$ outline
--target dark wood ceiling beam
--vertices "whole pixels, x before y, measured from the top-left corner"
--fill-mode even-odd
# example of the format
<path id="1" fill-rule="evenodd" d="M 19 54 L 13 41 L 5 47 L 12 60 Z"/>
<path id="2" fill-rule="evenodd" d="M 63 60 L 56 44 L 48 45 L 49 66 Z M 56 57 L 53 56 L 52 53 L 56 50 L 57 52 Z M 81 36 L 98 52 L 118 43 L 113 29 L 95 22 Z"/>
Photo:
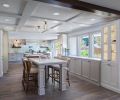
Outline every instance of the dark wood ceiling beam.
<path id="1" fill-rule="evenodd" d="M 90 12 L 95 12 L 91 9 L 87 8 L 80 5 L 71 4 L 73 3 L 69 2 L 69 3 L 65 1 L 64 3 L 62 0 L 35 0 L 33 1 L 38 1 L 46 3 L 53 4 L 60 6 L 72 8 L 80 10 L 82 10 Z"/>
<path id="2" fill-rule="evenodd" d="M 61 6 L 68 7 L 81 10 L 88 11 L 92 12 L 96 10 L 102 11 L 115 14 L 120 15 L 120 11 L 109 8 L 96 5 L 92 4 L 77 0 L 34 0 L 36 1 L 40 1 L 41 2 L 53 4 Z"/>

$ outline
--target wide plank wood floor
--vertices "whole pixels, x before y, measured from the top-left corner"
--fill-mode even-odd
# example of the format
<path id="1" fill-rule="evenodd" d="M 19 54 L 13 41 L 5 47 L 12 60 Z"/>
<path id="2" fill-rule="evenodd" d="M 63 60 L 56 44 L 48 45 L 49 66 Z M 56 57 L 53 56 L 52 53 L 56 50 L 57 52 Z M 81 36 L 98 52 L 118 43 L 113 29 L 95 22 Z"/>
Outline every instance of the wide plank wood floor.
<path id="1" fill-rule="evenodd" d="M 8 74 L 7 74 L 2 78 L 0 78 L 0 100 L 120 100 L 120 94 L 116 93 L 101 87 L 99 87 L 90 83 L 79 79 L 75 77 L 71 76 L 71 86 L 67 91 L 63 92 L 62 93 L 58 91 L 59 90 L 50 85 L 49 88 L 46 89 L 46 95 L 44 96 L 38 96 L 37 93 L 34 92 L 26 94 L 23 90 L 21 82 L 22 72 L 22 64 L 18 63 L 9 63 L 9 69 Z"/>

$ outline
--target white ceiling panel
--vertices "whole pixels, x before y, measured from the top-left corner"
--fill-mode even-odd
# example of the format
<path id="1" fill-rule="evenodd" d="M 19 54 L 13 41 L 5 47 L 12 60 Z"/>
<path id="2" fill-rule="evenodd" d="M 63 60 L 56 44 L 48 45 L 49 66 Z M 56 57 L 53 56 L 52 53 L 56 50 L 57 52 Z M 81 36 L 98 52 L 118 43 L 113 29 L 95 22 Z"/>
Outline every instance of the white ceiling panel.
<path id="1" fill-rule="evenodd" d="M 50 30 L 49 32 L 52 33 L 52 32 L 55 33 L 64 32 L 68 32 L 78 28 L 82 28 L 87 27 L 90 25 L 80 24 L 71 23 L 67 22 L 69 23 L 65 23 Z"/>
<path id="2" fill-rule="evenodd" d="M 63 7 L 58 6 L 50 4 L 39 2 L 32 0 L 0 0 L 0 29 L 1 27 L 4 29 L 9 31 L 14 30 L 20 31 L 22 32 L 26 32 L 31 33 L 29 32 L 36 33 L 46 33 L 50 34 L 64 32 L 68 33 L 68 32 L 79 28 L 80 29 L 91 26 L 91 25 L 100 23 L 104 21 L 105 21 L 106 17 L 107 19 L 109 18 L 107 17 L 112 18 L 107 15 L 107 13 L 103 14 L 101 14 L 101 12 L 96 13 L 99 15 L 92 14 L 94 13 L 89 13 L 87 12 L 74 9 Z M 120 2 L 117 0 L 86 0 L 87 3 L 88 2 L 96 4 L 99 4 L 107 7 L 109 5 L 112 9 L 112 6 L 116 6 L 116 10 L 117 9 L 120 8 L 120 7 L 117 8 L 117 6 Z M 47 29 L 45 32 L 44 27 L 45 21 L 44 23 L 45 20 L 47 23 Z M 86 1 L 85 0 L 81 0 L 84 1 Z M 2 5 L 6 4 L 5 5 L 5 6 Z M 38 27 L 39 26 L 41 27 Z"/>
<path id="3" fill-rule="evenodd" d="M 9 38 L 12 39 L 33 39 L 31 40 L 35 39 L 36 41 L 36 39 L 41 40 L 48 40 L 57 39 L 57 35 L 46 34 L 44 33 L 40 33 L 26 32 L 10 32 L 9 34 Z"/>
<path id="4" fill-rule="evenodd" d="M 88 12 L 84 13 L 81 14 L 77 17 L 71 20 L 70 22 L 78 23 L 83 24 L 89 25 L 98 23 L 104 20 L 104 17 L 100 16 L 90 13 L 86 13 Z"/>
<path id="5" fill-rule="evenodd" d="M 15 31 L 15 27 L 11 26 L 7 26 L 3 28 L 5 29 L 3 30 L 11 31 Z"/>
<path id="6" fill-rule="evenodd" d="M 79 0 L 82 1 L 94 4 L 99 5 L 105 7 L 111 8 L 112 9 L 119 10 L 120 12 L 120 0 Z"/>
<path id="7" fill-rule="evenodd" d="M 36 32 L 40 33 L 44 31 L 44 29 L 37 29 L 37 27 L 23 27 L 22 26 L 21 31 L 26 32 Z"/>
<path id="8" fill-rule="evenodd" d="M 17 14 L 21 14 L 21 13 L 23 9 L 25 4 L 25 0 L 0 0 L 0 12 L 12 13 Z M 7 7 L 2 6 L 4 5 L 7 6 Z M 8 7 L 8 6 L 9 6 L 10 7 Z"/>
<path id="9" fill-rule="evenodd" d="M 59 20 L 66 20 L 82 12 L 82 11 L 69 8 L 57 6 L 55 5 L 44 3 L 40 3 L 42 2 L 38 3 L 38 5 L 31 15 L 32 16 L 41 17 L 45 18 L 49 18 Z"/>
<path id="10" fill-rule="evenodd" d="M 18 19 L 11 17 L 6 17 L 0 16 L 0 23 L 11 24 L 16 24 L 16 20 Z"/>
<path id="11" fill-rule="evenodd" d="M 44 27 L 44 21 L 48 22 L 47 23 L 47 29 L 48 29 L 60 23 L 59 21 L 54 21 L 48 20 L 38 19 L 30 18 L 30 20 L 29 18 L 25 24 L 25 26 L 30 26 L 34 27 L 39 26 Z"/>

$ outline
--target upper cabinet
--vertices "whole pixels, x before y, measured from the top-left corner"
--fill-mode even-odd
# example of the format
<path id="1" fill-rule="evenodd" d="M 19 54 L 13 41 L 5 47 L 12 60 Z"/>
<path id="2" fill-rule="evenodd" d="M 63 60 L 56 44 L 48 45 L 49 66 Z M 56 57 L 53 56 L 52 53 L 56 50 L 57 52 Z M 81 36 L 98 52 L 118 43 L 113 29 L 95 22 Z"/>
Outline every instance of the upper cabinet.
<path id="1" fill-rule="evenodd" d="M 103 60 L 108 60 L 108 45 L 109 33 L 108 27 L 104 27 L 103 32 Z"/>
<path id="2" fill-rule="evenodd" d="M 116 46 L 117 48 L 117 26 L 118 25 L 114 24 L 110 26 L 111 32 L 110 31 L 111 35 L 110 33 L 111 39 L 110 43 L 111 42 L 110 44 L 111 46 L 110 45 L 111 49 L 111 59 L 112 61 L 116 61 L 116 57 L 117 51 Z"/>
<path id="3" fill-rule="evenodd" d="M 117 32 L 118 28 L 118 24 L 119 25 L 118 21 L 116 21 L 114 22 L 104 26 L 103 29 L 103 42 L 102 40 L 103 44 L 103 61 L 111 61 L 115 62 L 117 58 L 117 53 L 119 49 L 119 46 L 116 45 L 118 45 L 118 41 L 119 41 L 117 37 L 119 37 L 118 34 L 118 30 Z"/>

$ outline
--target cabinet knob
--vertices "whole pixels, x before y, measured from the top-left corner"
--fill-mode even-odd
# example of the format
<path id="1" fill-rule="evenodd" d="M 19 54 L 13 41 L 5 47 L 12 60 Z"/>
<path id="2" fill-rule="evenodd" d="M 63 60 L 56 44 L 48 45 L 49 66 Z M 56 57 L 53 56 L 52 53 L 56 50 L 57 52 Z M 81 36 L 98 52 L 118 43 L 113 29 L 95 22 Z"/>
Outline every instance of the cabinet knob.
<path id="1" fill-rule="evenodd" d="M 111 64 L 108 64 L 106 65 L 111 66 Z"/>

